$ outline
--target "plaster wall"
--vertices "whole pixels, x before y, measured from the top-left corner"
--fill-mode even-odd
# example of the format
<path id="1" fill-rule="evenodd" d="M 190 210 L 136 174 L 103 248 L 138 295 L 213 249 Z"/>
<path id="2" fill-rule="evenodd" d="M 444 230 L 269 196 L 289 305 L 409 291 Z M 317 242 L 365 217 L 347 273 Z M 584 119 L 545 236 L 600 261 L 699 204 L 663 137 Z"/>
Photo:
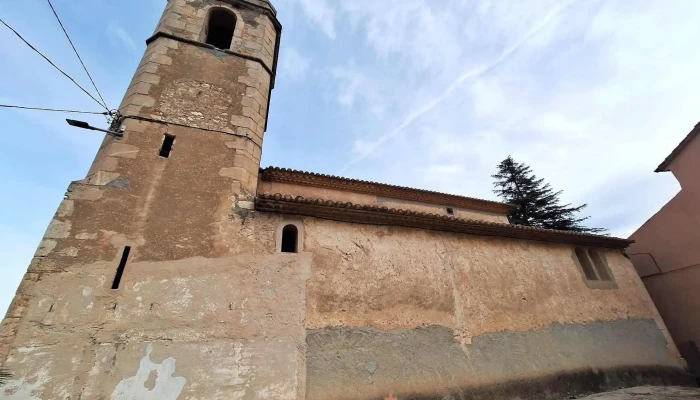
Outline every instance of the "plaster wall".
<path id="1" fill-rule="evenodd" d="M 628 250 L 629 255 L 661 313 L 682 354 L 694 370 L 696 375 L 700 377 L 700 354 L 696 346 L 691 342 L 700 343 L 700 320 L 696 317 L 700 312 L 700 299 L 697 289 L 700 285 L 700 180 L 697 175 L 700 168 L 700 141 L 695 135 L 670 164 L 670 169 L 681 184 L 682 190 L 668 203 L 635 232 L 630 238 L 636 241 Z"/>
<path id="2" fill-rule="evenodd" d="M 300 196 L 308 198 L 347 202 L 363 205 L 370 205 L 440 215 L 448 215 L 446 205 L 436 204 L 431 204 L 359 193 L 285 183 L 276 182 L 260 181 L 258 187 L 258 193 L 264 193 L 290 195 L 294 197 Z M 508 215 L 448 206 L 454 210 L 454 216 L 458 218 L 503 223 L 508 223 Z"/>
<path id="3" fill-rule="evenodd" d="M 695 375 L 700 377 L 700 350 L 696 347 L 700 345 L 700 327 L 697 316 L 700 311 L 700 296 L 698 296 L 698 288 L 700 284 L 700 266 L 693 267 L 674 271 L 664 274 L 651 275 L 643 280 L 660 313 L 681 353 L 688 363 Z"/>

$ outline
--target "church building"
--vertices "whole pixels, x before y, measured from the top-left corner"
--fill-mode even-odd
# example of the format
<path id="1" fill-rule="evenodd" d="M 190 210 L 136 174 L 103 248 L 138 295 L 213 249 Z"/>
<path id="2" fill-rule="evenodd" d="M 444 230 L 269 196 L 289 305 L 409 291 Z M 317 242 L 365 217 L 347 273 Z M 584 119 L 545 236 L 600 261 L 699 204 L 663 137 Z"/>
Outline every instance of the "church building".
<path id="1" fill-rule="evenodd" d="M 85 179 L 71 183 L 25 275 L 0 330 L 0 362 L 13 376 L 0 390 L 0 399 L 55 400 L 233 400 L 354 400 L 561 399 L 623 387 L 687 383 L 685 364 L 625 251 L 631 240 L 509 225 L 510 204 L 273 167 L 260 169 L 270 99 L 275 83 L 282 28 L 270 0 L 169 0 L 121 105 L 115 127 L 124 129 L 123 137 L 107 134 Z"/>

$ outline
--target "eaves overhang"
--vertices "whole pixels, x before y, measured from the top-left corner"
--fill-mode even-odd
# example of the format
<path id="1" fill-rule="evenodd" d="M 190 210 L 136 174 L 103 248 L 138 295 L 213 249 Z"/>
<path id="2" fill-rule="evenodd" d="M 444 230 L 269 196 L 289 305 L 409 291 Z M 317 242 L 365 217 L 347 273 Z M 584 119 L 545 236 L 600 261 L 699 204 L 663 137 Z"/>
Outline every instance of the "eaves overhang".
<path id="1" fill-rule="evenodd" d="M 508 224 L 456 218 L 452 216 L 439 215 L 382 207 L 316 199 L 310 199 L 288 195 L 264 193 L 259 194 L 255 201 L 256 211 L 304 216 L 349 223 L 394 226 L 485 236 L 490 236 L 526 240 L 568 244 L 580 246 L 620 249 L 624 249 L 635 242 L 631 240 L 573 232 L 552 230 Z"/>

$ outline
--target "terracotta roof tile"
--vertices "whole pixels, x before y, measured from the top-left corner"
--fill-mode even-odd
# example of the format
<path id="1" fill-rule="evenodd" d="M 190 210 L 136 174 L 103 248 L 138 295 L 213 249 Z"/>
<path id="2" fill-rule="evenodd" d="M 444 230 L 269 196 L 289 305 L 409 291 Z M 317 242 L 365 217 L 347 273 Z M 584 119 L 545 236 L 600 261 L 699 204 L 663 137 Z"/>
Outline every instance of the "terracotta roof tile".
<path id="1" fill-rule="evenodd" d="M 597 247 L 623 249 L 635 242 L 630 240 L 568 231 L 549 230 L 540 228 L 459 218 L 452 216 L 427 213 L 369 205 L 363 205 L 319 199 L 309 199 L 299 196 L 264 193 L 256 197 L 256 210 L 261 211 L 300 215 L 353 223 L 400 226 L 487 236 L 495 236 L 529 240 L 552 242 Z"/>
<path id="2" fill-rule="evenodd" d="M 514 206 L 510 204 L 425 190 L 360 180 L 275 167 L 269 167 L 261 170 L 260 178 L 265 181 L 279 182 L 318 187 L 368 194 L 391 198 L 414 201 L 431 204 L 436 204 L 502 214 L 507 214 L 514 210 Z"/>

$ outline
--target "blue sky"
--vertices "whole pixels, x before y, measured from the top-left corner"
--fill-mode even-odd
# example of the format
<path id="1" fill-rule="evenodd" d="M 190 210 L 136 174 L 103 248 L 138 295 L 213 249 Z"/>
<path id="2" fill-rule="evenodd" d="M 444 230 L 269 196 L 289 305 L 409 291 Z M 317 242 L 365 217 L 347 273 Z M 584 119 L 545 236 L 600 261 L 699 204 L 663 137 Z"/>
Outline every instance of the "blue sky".
<path id="1" fill-rule="evenodd" d="M 609 228 L 614 235 L 628 236 L 680 189 L 670 174 L 653 174 L 653 170 L 700 119 L 700 81 L 698 77 L 700 1 L 684 0 L 631 2 L 626 0 L 382 0 L 274 0 L 284 27 L 277 86 L 273 93 L 262 166 L 273 165 L 493 199 L 491 177 L 497 163 L 509 154 L 529 165 L 556 188 L 564 190 L 566 202 L 589 203 L 590 225 Z M 0 275 L 0 309 L 4 311 L 70 181 L 83 179 L 101 140 L 100 134 L 67 127 L 64 115 L 0 110 Z M 54 0 L 55 6 L 111 108 L 118 105 L 164 7 L 166 0 Z M 99 111 L 99 107 L 4 28 L 0 29 L 0 103 Z M 45 0 L 0 1 L 0 16 L 87 87 L 91 87 Z M 101 117 L 80 117 L 102 127 Z"/>

